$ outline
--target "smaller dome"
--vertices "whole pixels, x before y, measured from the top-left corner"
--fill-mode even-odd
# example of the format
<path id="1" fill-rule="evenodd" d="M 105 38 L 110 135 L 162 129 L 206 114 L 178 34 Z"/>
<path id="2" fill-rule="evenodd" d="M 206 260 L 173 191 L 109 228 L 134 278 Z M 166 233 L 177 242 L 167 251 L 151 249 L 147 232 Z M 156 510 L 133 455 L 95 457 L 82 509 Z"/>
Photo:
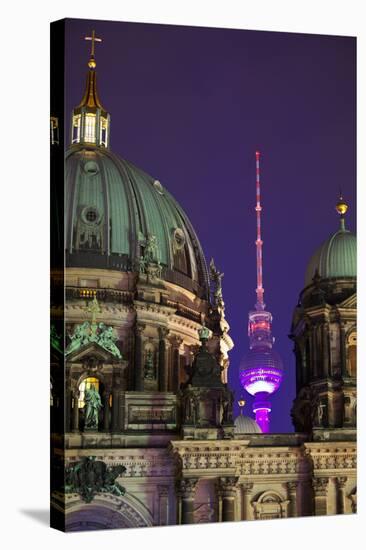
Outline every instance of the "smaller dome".
<path id="1" fill-rule="evenodd" d="M 305 279 L 305 286 L 312 284 L 313 278 L 317 271 L 321 279 L 336 278 L 355 278 L 357 274 L 357 241 L 356 237 L 353 233 L 341 226 L 339 230 L 328 238 L 316 251 L 312 257 L 307 267 Z"/>
<path id="2" fill-rule="evenodd" d="M 262 433 L 261 429 L 257 423 L 253 418 L 240 414 L 234 419 L 234 427 L 235 425 L 234 432 L 237 434 L 243 434 Z"/>

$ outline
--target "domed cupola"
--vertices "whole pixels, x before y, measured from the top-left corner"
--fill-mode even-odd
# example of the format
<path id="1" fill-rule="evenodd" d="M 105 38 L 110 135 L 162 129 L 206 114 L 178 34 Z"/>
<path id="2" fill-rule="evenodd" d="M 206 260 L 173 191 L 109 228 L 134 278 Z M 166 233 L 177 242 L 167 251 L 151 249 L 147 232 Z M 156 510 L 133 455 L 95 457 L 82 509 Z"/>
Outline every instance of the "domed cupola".
<path id="1" fill-rule="evenodd" d="M 79 105 L 73 109 L 72 120 L 71 144 L 84 144 L 108 147 L 109 141 L 109 136 L 110 116 L 102 105 L 97 92 L 97 80 L 95 54 L 95 42 L 101 42 L 101 39 L 95 36 L 94 30 L 91 37 L 86 37 L 85 40 L 91 40 L 91 52 L 88 64 L 89 69 L 87 79 L 84 95 Z"/>
<path id="2" fill-rule="evenodd" d="M 339 229 L 326 240 L 316 251 L 312 257 L 307 267 L 305 279 L 305 286 L 311 285 L 314 281 L 314 277 L 320 279 L 355 279 L 357 274 L 357 240 L 355 235 L 345 227 L 345 216 L 348 206 L 341 196 L 336 206 L 336 210 L 340 216 L 340 224 Z"/>
<path id="3" fill-rule="evenodd" d="M 86 89 L 82 101 L 72 112 L 72 144 L 66 154 L 66 187 L 65 196 L 66 236 L 66 259 L 68 267 L 91 267 L 144 273 L 147 260 L 153 261 L 160 278 L 189 290 L 201 298 L 208 299 L 209 279 L 204 255 L 196 234 L 187 216 L 175 199 L 158 180 L 110 151 L 109 146 L 110 116 L 102 105 L 97 92 L 96 81 L 94 45 L 98 39 L 93 31 L 91 39 L 92 45 Z"/>
<path id="4" fill-rule="evenodd" d="M 238 402 L 240 409 L 239 415 L 235 418 L 234 423 L 234 431 L 235 435 L 245 434 L 249 434 L 262 433 L 261 429 L 257 422 L 252 418 L 243 414 L 243 408 L 245 404 L 244 400 L 240 399 Z"/>

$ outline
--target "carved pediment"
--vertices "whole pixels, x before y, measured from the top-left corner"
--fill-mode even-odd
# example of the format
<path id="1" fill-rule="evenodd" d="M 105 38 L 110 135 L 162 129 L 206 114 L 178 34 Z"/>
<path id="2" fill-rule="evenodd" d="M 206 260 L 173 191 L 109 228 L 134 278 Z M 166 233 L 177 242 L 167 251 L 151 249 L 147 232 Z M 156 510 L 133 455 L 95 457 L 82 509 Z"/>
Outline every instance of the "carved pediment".
<path id="1" fill-rule="evenodd" d="M 354 293 L 353 295 L 349 297 L 340 304 L 337 306 L 340 308 L 346 308 L 353 309 L 357 309 L 357 293 Z"/>
<path id="2" fill-rule="evenodd" d="M 84 363 L 88 357 L 92 357 L 97 361 L 106 364 L 114 363 L 119 360 L 107 350 L 106 350 L 97 343 L 93 342 L 94 343 L 88 343 L 78 349 L 71 352 L 67 357 L 67 362 L 80 363 Z"/>
<path id="3" fill-rule="evenodd" d="M 113 327 L 105 325 L 103 322 L 96 323 L 95 321 L 86 321 L 81 324 L 76 324 L 74 327 L 73 333 L 69 335 L 69 343 L 65 351 L 65 355 L 68 357 L 74 356 L 74 354 L 85 349 L 88 345 L 94 345 L 108 353 L 108 357 L 112 356 L 115 360 L 122 359 L 121 353 L 116 344 L 117 336 Z"/>

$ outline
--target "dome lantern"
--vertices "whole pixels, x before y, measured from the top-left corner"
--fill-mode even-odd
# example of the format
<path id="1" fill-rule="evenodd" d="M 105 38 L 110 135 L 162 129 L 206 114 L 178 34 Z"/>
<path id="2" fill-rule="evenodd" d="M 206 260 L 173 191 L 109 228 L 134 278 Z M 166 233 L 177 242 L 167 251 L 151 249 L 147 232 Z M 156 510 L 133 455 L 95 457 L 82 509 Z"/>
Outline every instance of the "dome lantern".
<path id="1" fill-rule="evenodd" d="M 91 51 L 88 63 L 89 68 L 84 96 L 78 106 L 74 108 L 72 115 L 71 140 L 71 144 L 85 144 L 108 148 L 109 144 L 110 116 L 101 103 L 98 94 L 96 80 L 95 42 L 103 41 L 95 35 L 94 29 L 91 36 L 84 37 L 91 42 Z"/>

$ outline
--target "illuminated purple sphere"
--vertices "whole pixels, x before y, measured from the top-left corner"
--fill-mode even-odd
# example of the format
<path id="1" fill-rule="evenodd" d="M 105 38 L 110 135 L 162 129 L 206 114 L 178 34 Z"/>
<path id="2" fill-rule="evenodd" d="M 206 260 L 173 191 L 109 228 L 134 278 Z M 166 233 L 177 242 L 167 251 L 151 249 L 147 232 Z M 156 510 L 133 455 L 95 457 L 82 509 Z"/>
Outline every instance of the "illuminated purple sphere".
<path id="1" fill-rule="evenodd" d="M 261 347 L 257 346 L 249 350 L 248 354 L 245 356 L 240 365 L 240 380 L 243 387 L 248 393 L 254 396 L 258 394 L 272 394 L 278 389 L 281 384 L 283 376 L 283 365 L 279 354 L 270 347 L 265 346 Z"/>

